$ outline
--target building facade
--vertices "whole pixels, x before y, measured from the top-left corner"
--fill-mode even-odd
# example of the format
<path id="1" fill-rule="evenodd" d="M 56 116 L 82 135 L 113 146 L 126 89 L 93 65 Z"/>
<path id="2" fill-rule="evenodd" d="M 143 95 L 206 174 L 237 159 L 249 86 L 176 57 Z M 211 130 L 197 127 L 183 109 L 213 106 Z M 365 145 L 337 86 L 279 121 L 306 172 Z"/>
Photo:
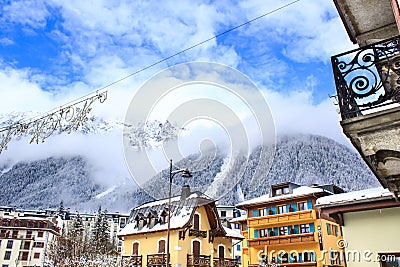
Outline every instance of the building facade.
<path id="1" fill-rule="evenodd" d="M 342 118 L 341 123 L 344 133 L 349 139 L 377 178 L 383 187 L 400 196 L 400 108 L 399 104 L 400 96 L 400 73 L 399 69 L 400 59 L 400 38 L 399 33 L 400 19 L 399 0 L 333 0 L 351 41 L 360 47 L 331 57 L 333 73 L 337 93 L 336 97 Z"/>
<path id="2" fill-rule="evenodd" d="M 189 267 L 200 266 L 204 267 L 211 266 L 237 266 L 237 262 L 232 257 L 232 239 L 239 240 L 243 238 L 240 234 L 222 225 L 214 201 L 200 192 L 196 192 L 172 198 L 171 203 L 170 238 L 170 266 L 178 267 L 185 266 Z M 124 243 L 123 260 L 123 266 L 166 266 L 168 221 L 168 199 L 164 199 L 159 201 L 148 203 L 133 209 L 130 216 L 129 222 L 123 230 L 118 235 L 122 238 Z"/>
<path id="3" fill-rule="evenodd" d="M 317 200 L 317 207 L 322 211 L 320 212 L 335 219 L 341 224 L 343 232 L 343 240 L 341 244 L 345 248 L 344 253 L 344 257 L 346 260 L 347 267 L 374 267 L 395 267 L 400 266 L 400 247 L 398 241 L 400 238 L 400 233 L 398 230 L 400 219 L 400 204 L 387 189 L 379 188 L 374 188 L 337 195 L 323 197 Z"/>
<path id="4" fill-rule="evenodd" d="M 331 218 L 325 218 L 320 215 L 315 207 L 316 199 L 322 196 L 344 192 L 339 188 L 331 185 L 323 186 L 302 186 L 292 183 L 286 183 L 271 186 L 270 194 L 240 203 L 236 207 L 247 210 L 247 217 L 242 216 L 233 221 L 241 224 L 241 232 L 245 239 L 242 251 L 242 265 L 246 267 L 257 266 L 271 266 L 275 265 L 282 266 L 344 266 L 344 262 L 340 255 L 341 248 L 337 247 L 337 243 L 342 237 L 340 226 Z"/>
<path id="5" fill-rule="evenodd" d="M 56 217 L 49 216 L 50 214 L 45 211 L 19 211 L 9 207 L 0 207 L 0 259 L 1 267 L 6 267 L 23 266 L 27 267 L 40 266 L 44 266 L 45 262 L 45 257 L 49 242 L 56 236 L 60 234 L 60 229 L 57 225 L 57 221 Z"/>

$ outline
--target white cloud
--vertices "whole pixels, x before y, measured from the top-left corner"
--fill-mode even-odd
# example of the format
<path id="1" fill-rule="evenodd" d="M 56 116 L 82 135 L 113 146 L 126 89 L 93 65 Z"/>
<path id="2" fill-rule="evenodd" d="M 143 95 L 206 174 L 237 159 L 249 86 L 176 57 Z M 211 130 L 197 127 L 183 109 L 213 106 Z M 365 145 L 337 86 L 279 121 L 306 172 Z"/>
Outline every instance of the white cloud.
<path id="1" fill-rule="evenodd" d="M 62 1 L 51 0 L 46 2 L 39 1 L 14 1 L 5 9 L 8 13 L 3 19 L 36 28 L 44 27 L 47 17 L 51 16 L 50 9 L 57 9 L 63 20 L 61 28 L 54 29 L 51 36 L 62 43 L 60 47 L 62 56 L 73 65 L 72 69 L 81 73 L 82 79 L 58 87 L 57 91 L 49 92 L 43 91 L 40 85 L 44 80 L 48 82 L 55 77 L 46 76 L 37 70 L 4 68 L 0 72 L 0 112 L 37 110 L 44 111 L 54 108 L 97 89 L 214 35 L 290 2 L 281 0 L 277 1 L 247 0 L 236 5 L 229 1 L 217 1 L 212 3 L 197 1 L 152 2 L 148 1 L 82 1 L 78 0 Z M 317 77 L 311 78 L 307 81 L 309 87 L 297 89 L 297 93 L 287 94 L 291 91 L 284 87 L 286 82 L 300 77 L 285 77 L 292 67 L 274 54 L 274 41 L 285 45 L 281 52 L 288 58 L 298 62 L 327 62 L 332 54 L 345 50 L 351 45 L 341 24 L 331 1 L 303 0 L 295 4 L 254 22 L 232 33 L 230 41 L 217 43 L 215 39 L 199 47 L 180 55 L 110 87 L 109 98 L 104 104 L 96 105 L 92 113 L 112 119 L 123 117 L 127 106 L 134 93 L 147 78 L 168 65 L 178 62 L 196 60 L 209 60 L 235 67 L 240 65 L 251 78 L 264 84 L 275 84 L 276 88 L 270 89 L 267 94 L 279 131 L 297 131 L 323 134 L 338 140 L 344 140 L 338 124 L 339 118 L 331 101 L 327 100 L 314 105 L 311 93 L 313 86 L 318 86 Z"/>
<path id="2" fill-rule="evenodd" d="M 34 0 L 26 0 L 24 1 L 11 1 L 9 5 L 4 5 L 2 15 L 3 15 L 1 21 L 12 22 L 16 22 L 21 24 L 27 26 L 34 28 L 43 28 L 46 24 L 46 18 L 51 14 L 48 10 L 44 1 L 38 0 L 40 1 Z"/>

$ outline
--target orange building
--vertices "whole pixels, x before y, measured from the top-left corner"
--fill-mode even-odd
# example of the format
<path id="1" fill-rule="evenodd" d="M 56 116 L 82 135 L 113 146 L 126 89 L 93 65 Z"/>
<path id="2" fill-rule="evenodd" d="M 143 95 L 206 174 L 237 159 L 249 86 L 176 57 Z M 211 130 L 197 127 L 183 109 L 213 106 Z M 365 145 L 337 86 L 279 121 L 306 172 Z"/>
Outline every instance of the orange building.
<path id="1" fill-rule="evenodd" d="M 303 186 L 293 183 L 285 183 L 271 186 L 270 194 L 240 203 L 236 206 L 247 211 L 247 216 L 234 219 L 233 222 L 240 223 L 242 235 L 246 238 L 243 243 L 242 254 L 242 266 L 246 267 L 257 266 L 296 266 L 344 266 L 344 261 L 341 257 L 341 248 L 337 244 L 341 242 L 342 236 L 340 226 L 330 217 L 323 218 L 314 206 L 317 198 L 337 193 L 342 193 L 343 190 L 333 185 L 321 185 Z"/>

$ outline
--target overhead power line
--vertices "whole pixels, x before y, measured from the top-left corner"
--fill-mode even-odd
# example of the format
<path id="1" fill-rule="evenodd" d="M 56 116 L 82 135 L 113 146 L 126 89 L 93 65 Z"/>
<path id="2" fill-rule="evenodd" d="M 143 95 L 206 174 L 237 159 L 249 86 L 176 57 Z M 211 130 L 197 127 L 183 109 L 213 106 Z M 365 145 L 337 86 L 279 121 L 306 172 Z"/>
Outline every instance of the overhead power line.
<path id="1" fill-rule="evenodd" d="M 201 45 L 253 22 L 290 6 L 302 0 L 295 0 L 270 11 L 211 37 L 207 39 L 151 64 L 104 86 L 75 100 L 67 103 L 58 108 L 52 110 L 43 115 L 37 116 L 33 118 L 19 121 L 14 124 L 0 128 L 0 153 L 7 148 L 8 143 L 14 138 L 18 138 L 22 135 L 31 135 L 31 142 L 37 143 L 42 142 L 54 133 L 65 132 L 70 132 L 77 129 L 88 119 L 88 115 L 92 108 L 92 104 L 96 102 L 103 103 L 107 97 L 107 93 L 106 89 L 141 72 L 151 68 L 176 56 L 186 52 Z"/>
<path id="2" fill-rule="evenodd" d="M 172 58 L 204 44 L 219 37 L 235 30 L 251 23 L 262 18 L 288 7 L 302 0 L 295 0 L 277 8 L 245 22 L 232 28 L 231 28 L 211 37 L 196 44 L 182 50 L 178 52 L 153 63 L 136 71 L 110 83 L 88 94 L 83 96 L 72 102 L 79 100 L 93 94 L 94 92 L 103 90 L 129 78 L 155 66 L 168 60 Z"/>

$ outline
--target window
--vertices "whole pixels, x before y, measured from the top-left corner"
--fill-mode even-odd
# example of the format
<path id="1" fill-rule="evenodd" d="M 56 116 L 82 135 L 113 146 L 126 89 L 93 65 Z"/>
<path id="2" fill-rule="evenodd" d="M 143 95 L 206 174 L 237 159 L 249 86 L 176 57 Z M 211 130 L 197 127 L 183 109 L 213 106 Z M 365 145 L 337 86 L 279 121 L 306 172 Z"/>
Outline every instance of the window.
<path id="1" fill-rule="evenodd" d="M 264 237 L 267 236 L 267 229 L 261 229 L 260 232 L 260 237 Z"/>
<path id="2" fill-rule="evenodd" d="M 327 223 L 326 222 L 326 226 L 328 235 L 331 235 L 331 224 Z"/>
<path id="3" fill-rule="evenodd" d="M 195 214 L 194 217 L 193 222 L 194 220 L 193 225 L 193 229 L 198 230 L 199 230 L 200 218 L 199 214 Z"/>
<path id="4" fill-rule="evenodd" d="M 11 256 L 11 251 L 6 251 L 5 253 L 4 260 L 10 260 Z"/>
<path id="5" fill-rule="evenodd" d="M 218 258 L 220 259 L 224 259 L 225 257 L 225 247 L 223 245 L 219 245 L 218 248 Z"/>
<path id="6" fill-rule="evenodd" d="M 282 189 L 282 193 L 284 194 L 288 194 L 289 193 L 289 189 L 290 188 L 286 187 Z"/>
<path id="7" fill-rule="evenodd" d="M 19 231 L 18 230 L 14 230 L 12 233 L 12 238 L 17 238 L 18 236 Z"/>
<path id="8" fill-rule="evenodd" d="M 289 192 L 289 187 L 282 187 L 284 188 L 279 188 L 275 189 L 275 196 L 281 195 L 284 194 L 288 194 Z"/>
<path id="9" fill-rule="evenodd" d="M 226 217 L 226 211 L 221 211 L 221 217 Z"/>
<path id="10" fill-rule="evenodd" d="M 28 230 L 26 234 L 26 238 L 28 239 L 32 238 L 32 230 Z"/>
<path id="11" fill-rule="evenodd" d="M 140 243 L 136 242 L 134 244 L 133 242 L 132 251 L 132 255 L 139 255 L 139 244 Z"/>
<path id="12" fill-rule="evenodd" d="M 298 211 L 302 211 L 307 209 L 307 202 L 303 201 L 305 202 L 299 202 L 297 206 L 298 206 Z"/>
<path id="13" fill-rule="evenodd" d="M 165 246 L 166 245 L 165 240 L 159 240 L 158 245 L 158 253 L 166 253 Z"/>
<path id="14" fill-rule="evenodd" d="M 310 228 L 309 224 L 301 224 L 300 227 L 300 233 L 310 233 Z"/>
<path id="15" fill-rule="evenodd" d="M 37 237 L 43 237 L 44 233 L 43 231 L 39 231 L 37 235 Z"/>
<path id="16" fill-rule="evenodd" d="M 21 253 L 20 254 L 20 255 L 19 259 L 23 261 L 27 261 L 28 260 L 29 252 L 23 252 Z"/>
<path id="17" fill-rule="evenodd" d="M 241 244 L 237 245 L 236 249 L 237 251 L 241 251 L 241 245 L 239 245 Z"/>
<path id="18" fill-rule="evenodd" d="M 30 241 L 25 241 L 23 245 L 23 249 L 28 250 L 30 249 Z"/>
<path id="19" fill-rule="evenodd" d="M 267 215 L 266 214 L 266 210 L 264 209 L 259 209 L 258 212 L 260 217 L 263 216 Z"/>
<path id="20" fill-rule="evenodd" d="M 240 229 L 240 224 L 236 223 L 234 225 L 234 229 Z"/>
<path id="21" fill-rule="evenodd" d="M 34 243 L 33 247 L 38 248 L 43 248 L 44 246 L 44 242 L 34 242 Z"/>
<path id="22" fill-rule="evenodd" d="M 286 205 L 280 205 L 282 206 L 278 206 L 278 214 L 280 214 L 287 213 L 287 209 Z"/>
<path id="23" fill-rule="evenodd" d="M 335 235 L 335 236 L 339 236 L 338 226 L 337 225 L 333 225 L 333 229 L 334 227 L 333 231 Z"/>
<path id="24" fill-rule="evenodd" d="M 8 249 L 12 249 L 13 245 L 13 240 L 8 240 L 7 245 L 6 249 L 7 248 Z"/>
<path id="25" fill-rule="evenodd" d="M 9 265 L 7 264 L 3 264 L 2 267 L 9 267 Z"/>
<path id="26" fill-rule="evenodd" d="M 284 227 L 279 227 L 279 235 L 288 235 L 288 227 L 286 226 L 282 226 Z"/>

